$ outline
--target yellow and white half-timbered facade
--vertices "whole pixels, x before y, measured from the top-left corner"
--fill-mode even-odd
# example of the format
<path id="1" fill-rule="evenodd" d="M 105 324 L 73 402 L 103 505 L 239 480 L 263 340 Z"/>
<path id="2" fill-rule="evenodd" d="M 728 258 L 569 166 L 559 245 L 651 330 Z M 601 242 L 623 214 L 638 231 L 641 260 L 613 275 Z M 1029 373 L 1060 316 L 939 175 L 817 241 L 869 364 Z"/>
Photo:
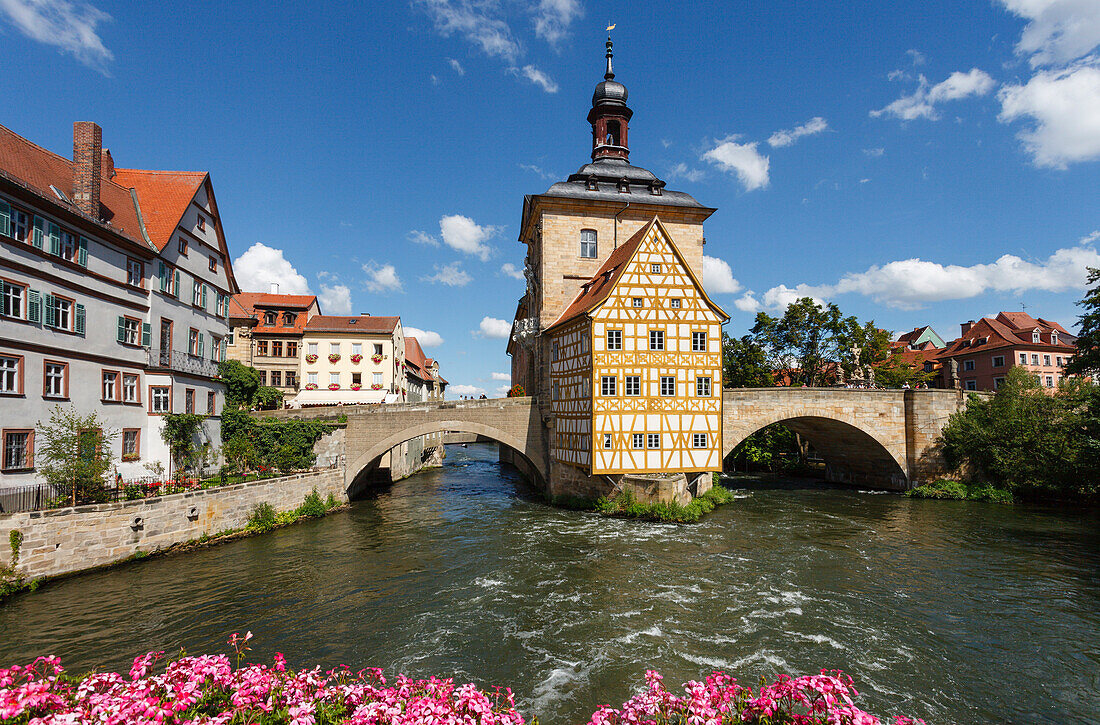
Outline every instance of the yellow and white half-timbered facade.
<path id="1" fill-rule="evenodd" d="M 589 475 L 722 471 L 721 426 L 722 386 L 721 329 L 728 316 L 708 296 L 663 224 L 655 217 L 613 253 L 545 334 L 550 336 L 551 409 L 554 419 L 550 456 L 558 462 L 584 469 Z"/>

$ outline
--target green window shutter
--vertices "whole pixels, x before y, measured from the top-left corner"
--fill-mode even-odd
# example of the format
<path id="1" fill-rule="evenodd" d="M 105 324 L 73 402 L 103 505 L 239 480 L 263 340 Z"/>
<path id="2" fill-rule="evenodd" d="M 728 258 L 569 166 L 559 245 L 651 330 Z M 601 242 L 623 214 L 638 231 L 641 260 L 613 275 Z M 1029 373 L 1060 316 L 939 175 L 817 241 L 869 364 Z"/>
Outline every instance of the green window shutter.
<path id="1" fill-rule="evenodd" d="M 158 270 L 159 274 L 160 290 L 162 293 L 167 292 L 168 286 L 168 273 L 167 268 L 164 262 L 160 261 Z"/>
<path id="2" fill-rule="evenodd" d="M 142 328 L 142 346 L 147 348 L 151 347 L 151 323 L 143 323 Z"/>
<path id="3" fill-rule="evenodd" d="M 29 322 L 38 323 L 41 321 L 41 305 L 42 301 L 40 292 L 33 290 L 28 290 L 28 305 L 27 318 Z"/>
<path id="4" fill-rule="evenodd" d="M 118 316 L 117 321 L 117 341 L 121 343 L 125 342 L 125 318 L 122 316 Z"/>
<path id="5" fill-rule="evenodd" d="M 7 236 L 11 236 L 11 226 L 10 222 L 11 214 L 11 209 L 9 203 L 0 200 L 0 234 Z"/>
<path id="6" fill-rule="evenodd" d="M 223 361 L 227 359 L 227 339 L 223 337 L 220 343 L 220 353 L 219 360 Z"/>
<path id="7" fill-rule="evenodd" d="M 177 269 L 174 272 L 174 283 L 173 288 L 174 296 L 178 299 L 180 295 L 180 273 Z"/>
<path id="8" fill-rule="evenodd" d="M 33 246 L 39 249 L 43 249 L 44 227 L 44 220 L 38 216 L 33 217 L 33 231 L 32 238 Z"/>
<path id="9" fill-rule="evenodd" d="M 84 237 L 80 237 L 78 244 L 78 264 L 87 267 L 88 261 L 88 240 Z"/>
<path id="10" fill-rule="evenodd" d="M 197 356 L 201 358 L 204 353 L 204 341 L 205 335 L 200 332 L 197 336 Z"/>
<path id="11" fill-rule="evenodd" d="M 60 245 L 60 229 L 55 223 L 49 222 L 47 227 L 50 246 L 50 253 L 56 256 L 59 256 L 61 252 Z"/>
<path id="12" fill-rule="evenodd" d="M 56 327 L 56 316 L 55 301 L 52 295 L 46 293 L 44 300 L 45 313 L 44 318 L 44 324 L 49 327 Z"/>
<path id="13" fill-rule="evenodd" d="M 206 284 L 202 284 L 201 289 L 201 306 L 205 311 L 208 305 L 207 300 L 207 294 L 208 288 Z"/>
<path id="14" fill-rule="evenodd" d="M 77 303 L 75 306 L 74 329 L 77 334 L 81 335 L 85 335 L 85 320 L 86 314 L 84 305 Z"/>

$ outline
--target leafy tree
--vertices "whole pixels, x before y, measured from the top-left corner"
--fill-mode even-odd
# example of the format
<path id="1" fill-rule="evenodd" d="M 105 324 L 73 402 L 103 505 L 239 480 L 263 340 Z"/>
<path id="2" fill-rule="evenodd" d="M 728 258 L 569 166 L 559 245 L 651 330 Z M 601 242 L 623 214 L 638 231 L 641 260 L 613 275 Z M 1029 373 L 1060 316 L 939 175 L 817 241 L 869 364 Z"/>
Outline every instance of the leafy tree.
<path id="1" fill-rule="evenodd" d="M 244 411 L 225 410 L 222 416 L 222 440 L 227 441 L 222 450 L 233 464 L 250 467 L 262 463 L 269 466 L 291 469 L 303 469 L 312 466 L 316 457 L 312 449 L 317 440 L 334 429 L 333 425 L 309 420 L 257 420 Z"/>
<path id="2" fill-rule="evenodd" d="M 113 462 L 112 443 L 119 432 L 108 429 L 95 413 L 80 416 L 73 407 L 63 408 L 58 405 L 53 409 L 48 423 L 37 422 L 36 453 L 38 471 L 59 494 L 70 500 L 73 506 L 82 501 L 106 501 L 105 477 Z"/>
<path id="3" fill-rule="evenodd" d="M 219 363 L 218 368 L 219 374 L 226 386 L 225 402 L 227 406 L 250 408 L 257 390 L 260 385 L 260 377 L 258 371 L 235 360 L 227 360 Z"/>
<path id="4" fill-rule="evenodd" d="M 177 475 L 181 475 L 187 468 L 196 468 L 200 466 L 203 458 L 203 449 L 199 439 L 199 432 L 204 416 L 196 414 L 168 414 L 163 417 L 162 439 L 168 445 L 171 462 Z"/>
<path id="5" fill-rule="evenodd" d="M 762 312 L 758 313 L 751 333 L 756 341 L 765 351 L 772 369 L 789 371 L 792 376 L 792 382 L 812 387 L 829 383 L 830 362 L 839 358 L 838 344 L 844 330 L 840 310 L 835 304 L 829 303 L 823 307 L 810 297 L 804 297 L 788 305 L 782 317 L 776 318 Z"/>
<path id="6" fill-rule="evenodd" d="M 1079 317 L 1080 333 L 1076 343 L 1076 353 L 1066 368 L 1066 374 L 1085 375 L 1100 375 L 1100 269 L 1088 267 L 1088 284 L 1093 286 L 1078 304 L 1087 311 Z"/>
<path id="7" fill-rule="evenodd" d="M 256 464 L 256 450 L 252 442 L 247 436 L 242 434 L 230 439 L 223 444 L 223 453 L 230 466 L 238 473 L 243 473 Z"/>
<path id="8" fill-rule="evenodd" d="M 925 372 L 923 368 L 903 361 L 897 356 L 890 356 L 883 362 L 875 366 L 876 383 L 886 388 L 902 388 L 906 382 L 913 388 L 930 381 L 934 376 L 934 372 Z"/>
<path id="9" fill-rule="evenodd" d="M 739 339 L 730 337 L 723 332 L 723 383 L 725 388 L 766 387 L 774 386 L 775 381 L 764 348 L 750 335 L 743 336 Z"/>
<path id="10" fill-rule="evenodd" d="M 840 331 L 832 345 L 843 370 L 848 377 L 868 366 L 875 366 L 888 357 L 891 339 L 888 332 L 877 327 L 873 320 L 861 324 L 855 316 L 848 316 L 841 321 Z M 857 348 L 861 351 L 857 360 L 853 359 L 851 351 Z"/>
<path id="11" fill-rule="evenodd" d="M 773 424 L 755 432 L 742 441 L 731 454 L 734 466 L 738 470 L 749 471 L 754 468 L 777 472 L 786 466 L 789 461 L 799 461 L 801 452 L 798 438 L 791 430 L 780 424 Z"/>
<path id="12" fill-rule="evenodd" d="M 255 391 L 254 401 L 260 410 L 273 410 L 282 408 L 283 396 L 283 392 L 277 388 L 269 386 L 261 386 Z"/>

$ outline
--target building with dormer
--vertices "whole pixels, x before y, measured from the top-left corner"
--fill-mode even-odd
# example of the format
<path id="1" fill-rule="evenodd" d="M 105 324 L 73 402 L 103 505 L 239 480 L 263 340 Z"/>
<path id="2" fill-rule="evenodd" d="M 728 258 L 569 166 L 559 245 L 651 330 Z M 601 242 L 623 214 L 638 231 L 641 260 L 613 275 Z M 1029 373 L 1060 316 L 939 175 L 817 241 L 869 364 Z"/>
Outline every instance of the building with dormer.
<path id="1" fill-rule="evenodd" d="M 275 293 L 253 293 L 245 292 L 234 296 L 230 302 L 228 359 L 234 359 L 259 371 L 261 385 L 274 387 L 284 392 L 284 399 L 288 400 L 296 395 L 301 386 L 300 350 L 306 324 L 321 312 L 316 295 L 287 295 Z"/>

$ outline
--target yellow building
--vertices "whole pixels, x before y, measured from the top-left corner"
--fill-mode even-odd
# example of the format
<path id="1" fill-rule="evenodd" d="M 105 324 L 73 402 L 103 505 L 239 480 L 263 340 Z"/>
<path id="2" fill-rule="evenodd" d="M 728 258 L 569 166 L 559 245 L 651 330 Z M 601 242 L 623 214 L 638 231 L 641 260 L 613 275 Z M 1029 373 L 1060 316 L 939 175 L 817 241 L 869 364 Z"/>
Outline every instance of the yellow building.
<path id="1" fill-rule="evenodd" d="M 407 390 L 403 368 L 405 357 L 405 342 L 400 318 L 395 316 L 337 316 L 315 315 L 306 323 L 299 352 L 302 374 L 301 389 L 292 405 L 296 407 L 319 405 L 404 402 Z"/>
<path id="2" fill-rule="evenodd" d="M 575 467 L 586 475 L 722 471 L 721 424 L 722 385 L 721 326 L 729 317 L 708 296 L 662 222 L 655 217 L 614 251 L 558 318 L 544 332 L 550 343 L 550 407 L 554 423 L 550 441 L 552 462 Z"/>

